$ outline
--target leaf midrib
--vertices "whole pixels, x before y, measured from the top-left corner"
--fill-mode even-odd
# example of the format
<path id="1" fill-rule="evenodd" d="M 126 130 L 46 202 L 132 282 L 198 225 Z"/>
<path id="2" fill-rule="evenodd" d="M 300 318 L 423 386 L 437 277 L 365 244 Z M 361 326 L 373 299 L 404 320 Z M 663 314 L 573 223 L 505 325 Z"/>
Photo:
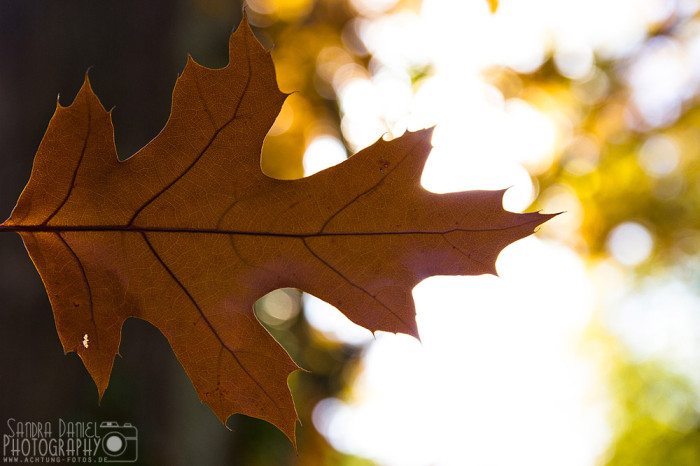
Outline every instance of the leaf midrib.
<path id="1" fill-rule="evenodd" d="M 305 238 L 339 236 L 376 236 L 399 235 L 442 235 L 457 232 L 474 232 L 505 231 L 531 224 L 541 224 L 541 219 L 537 217 L 532 220 L 503 227 L 466 229 L 468 228 L 455 228 L 443 230 L 413 230 L 329 232 L 324 231 L 304 233 L 293 233 L 247 230 L 233 230 L 210 228 L 156 227 L 144 227 L 129 225 L 47 225 L 43 224 L 27 225 L 0 225 L 0 232 L 7 231 L 20 233 L 25 232 L 120 232 L 147 233 L 151 232 L 162 233 L 185 234 L 210 234 L 273 237 Z"/>

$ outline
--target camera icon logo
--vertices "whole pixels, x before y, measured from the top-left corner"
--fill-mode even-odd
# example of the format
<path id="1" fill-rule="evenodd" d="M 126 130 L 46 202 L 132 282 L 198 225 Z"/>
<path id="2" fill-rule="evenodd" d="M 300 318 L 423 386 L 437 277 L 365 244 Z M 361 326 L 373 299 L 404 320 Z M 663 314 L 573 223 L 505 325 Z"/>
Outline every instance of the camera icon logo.
<path id="1" fill-rule="evenodd" d="M 102 449 L 105 455 L 103 462 L 108 463 L 116 463 L 120 462 L 127 463 L 132 463 L 136 461 L 138 457 L 138 432 L 136 428 L 129 423 L 120 424 L 116 422 L 108 421 L 100 423 L 99 427 L 102 439 L 101 443 Z"/>

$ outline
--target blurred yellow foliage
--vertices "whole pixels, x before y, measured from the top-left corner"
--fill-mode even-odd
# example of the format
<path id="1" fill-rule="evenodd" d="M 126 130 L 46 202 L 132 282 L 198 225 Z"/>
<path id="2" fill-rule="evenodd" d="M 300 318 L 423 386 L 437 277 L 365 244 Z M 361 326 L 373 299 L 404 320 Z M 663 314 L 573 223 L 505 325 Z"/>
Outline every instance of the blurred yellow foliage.
<path id="1" fill-rule="evenodd" d="M 488 2 L 491 13 L 495 13 L 498 7 L 498 0 L 487 0 Z"/>
<path id="2" fill-rule="evenodd" d="M 272 16 L 277 19 L 284 21 L 293 21 L 302 16 L 308 13 L 313 6 L 314 0 L 248 0 L 247 4 L 249 8 L 258 13 Z"/>

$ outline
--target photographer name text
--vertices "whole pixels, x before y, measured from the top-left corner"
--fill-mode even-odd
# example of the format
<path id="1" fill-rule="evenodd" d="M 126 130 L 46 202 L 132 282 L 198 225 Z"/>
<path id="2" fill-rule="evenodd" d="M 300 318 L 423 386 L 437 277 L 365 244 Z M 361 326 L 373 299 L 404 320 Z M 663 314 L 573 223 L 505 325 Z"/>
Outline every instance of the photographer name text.
<path id="1" fill-rule="evenodd" d="M 50 422 L 19 422 L 10 417 L 7 421 L 9 433 L 3 435 L 3 457 L 16 457 L 20 456 L 27 457 L 91 457 L 99 446 L 101 439 L 97 434 L 97 422 L 68 422 L 59 418 L 57 432 L 59 437 L 54 437 L 55 430 Z"/>

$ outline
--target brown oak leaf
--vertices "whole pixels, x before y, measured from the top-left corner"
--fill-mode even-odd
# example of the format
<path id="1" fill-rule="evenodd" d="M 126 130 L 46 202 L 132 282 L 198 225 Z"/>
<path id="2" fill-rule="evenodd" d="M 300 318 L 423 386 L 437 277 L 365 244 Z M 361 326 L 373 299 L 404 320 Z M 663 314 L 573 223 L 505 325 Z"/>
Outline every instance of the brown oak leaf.
<path id="1" fill-rule="evenodd" d="M 92 91 L 88 78 L 71 106 L 58 106 L 35 158 L 31 177 L 10 217 L 0 228 L 19 232 L 43 280 L 53 308 L 57 330 L 65 351 L 77 351 L 102 395 L 107 387 L 124 320 L 132 316 L 153 323 L 166 337 L 201 397 L 224 423 L 231 414 L 240 413 L 270 421 L 293 441 L 297 415 L 287 383 L 288 375 L 299 368 L 257 320 L 252 309 L 256 300 L 272 290 L 293 286 L 333 304 L 354 322 L 369 329 L 418 335 L 411 289 L 427 276 L 495 274 L 495 258 L 506 245 L 529 234 L 552 215 L 507 213 L 502 207 L 503 190 L 433 194 L 420 187 L 420 176 L 430 149 L 431 129 L 412 132 L 390 142 L 381 140 L 338 165 L 303 179 L 285 181 L 269 178 L 260 169 L 261 146 L 286 97 L 278 88 L 272 61 L 244 21 L 230 39 L 230 64 L 222 69 L 207 69 L 190 59 L 174 88 L 171 116 L 159 135 L 125 162 L 117 160 L 111 118 Z"/>

